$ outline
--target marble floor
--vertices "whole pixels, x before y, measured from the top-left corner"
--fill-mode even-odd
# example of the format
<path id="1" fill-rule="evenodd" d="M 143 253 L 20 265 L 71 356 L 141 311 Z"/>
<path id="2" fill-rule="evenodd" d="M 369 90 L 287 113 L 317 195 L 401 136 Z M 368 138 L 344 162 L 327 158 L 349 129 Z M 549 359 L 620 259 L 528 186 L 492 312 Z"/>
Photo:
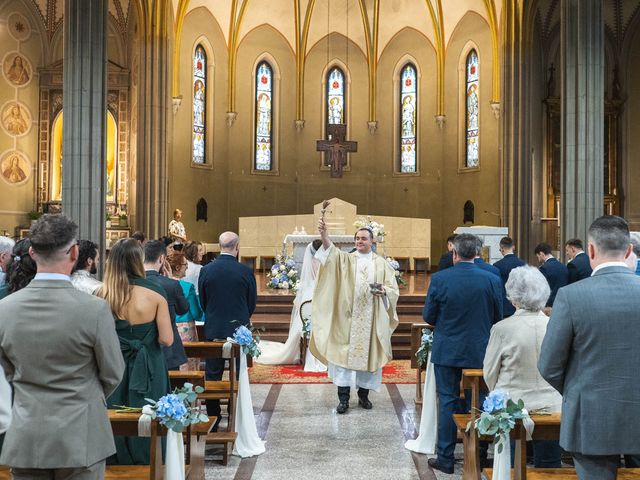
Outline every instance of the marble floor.
<path id="1" fill-rule="evenodd" d="M 419 418 L 416 414 L 413 400 L 415 385 L 383 385 L 380 392 L 371 392 L 370 398 L 375 408 L 368 411 L 358 407 L 356 392 L 352 391 L 351 409 L 344 415 L 335 414 L 337 399 L 335 386 L 328 384 L 287 384 L 283 385 L 252 385 L 251 390 L 258 432 L 266 442 L 266 452 L 260 456 L 246 459 L 232 457 L 226 467 L 218 462 L 219 455 L 215 447 L 208 447 L 206 461 L 206 479 L 237 480 L 291 480 L 295 479 L 316 480 L 325 479 L 344 480 L 452 480 L 461 478 L 462 462 L 457 461 L 455 474 L 447 475 L 430 469 L 427 464 L 427 456 L 413 453 L 403 447 L 406 439 L 415 438 Z M 459 444 L 456 449 L 456 458 L 462 458 L 462 448 Z"/>

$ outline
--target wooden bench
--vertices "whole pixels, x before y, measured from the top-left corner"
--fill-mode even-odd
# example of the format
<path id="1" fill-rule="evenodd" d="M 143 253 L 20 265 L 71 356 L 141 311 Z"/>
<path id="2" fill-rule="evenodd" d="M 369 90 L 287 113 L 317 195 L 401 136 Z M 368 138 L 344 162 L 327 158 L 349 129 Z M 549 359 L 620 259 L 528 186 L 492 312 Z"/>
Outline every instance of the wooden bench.
<path id="1" fill-rule="evenodd" d="M 205 372 L 200 370 L 188 371 L 174 371 L 172 370 L 168 372 L 169 374 L 169 378 L 172 389 L 178 388 L 182 388 L 185 383 L 191 383 L 194 387 L 199 386 L 205 389 Z"/>
<path id="2" fill-rule="evenodd" d="M 429 257 L 415 257 L 413 258 L 414 264 L 414 272 L 417 273 L 425 273 L 425 274 L 429 271 L 430 267 L 430 261 Z"/>
<path id="3" fill-rule="evenodd" d="M 481 410 L 480 399 L 480 392 L 489 390 L 483 378 L 483 369 L 463 369 L 462 374 L 462 390 L 471 390 L 471 409 Z"/>
<path id="4" fill-rule="evenodd" d="M 238 434 L 235 430 L 235 408 L 237 397 L 236 360 L 241 353 L 239 345 L 233 343 L 228 360 L 228 368 L 229 380 L 212 381 L 206 380 L 204 385 L 205 391 L 197 396 L 202 400 L 218 400 L 227 404 L 228 423 L 226 432 L 211 432 L 207 437 L 207 444 L 223 444 L 223 453 L 222 464 L 227 466 L 229 457 Z M 193 358 L 197 357 L 205 359 L 223 358 L 224 341 L 206 341 L 204 342 L 183 342 L 187 357 Z"/>
<path id="5" fill-rule="evenodd" d="M 271 256 L 261 256 L 260 259 L 260 269 L 261 271 L 266 272 L 270 271 L 275 262 L 275 257 Z"/>
<path id="6" fill-rule="evenodd" d="M 250 268 L 252 272 L 256 272 L 257 261 L 257 257 L 255 256 L 242 256 L 240 262 L 241 264 L 245 265 Z"/>

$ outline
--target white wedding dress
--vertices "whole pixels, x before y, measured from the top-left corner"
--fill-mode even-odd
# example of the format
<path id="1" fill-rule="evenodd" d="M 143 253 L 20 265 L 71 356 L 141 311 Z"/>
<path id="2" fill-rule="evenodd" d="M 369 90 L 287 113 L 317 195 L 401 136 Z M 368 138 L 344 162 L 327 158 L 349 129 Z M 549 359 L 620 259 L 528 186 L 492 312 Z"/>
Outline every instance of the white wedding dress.
<path id="1" fill-rule="evenodd" d="M 292 308 L 289 333 L 286 343 L 267 341 L 260 341 L 261 355 L 253 360 L 257 363 L 274 365 L 299 363 L 300 358 L 300 341 L 302 334 L 302 322 L 300 316 L 300 307 L 305 301 L 312 300 L 319 266 L 319 262 L 314 259 L 314 254 L 311 243 L 306 248 L 301 269 L 299 286 Z M 318 372 L 326 371 L 326 366 L 319 361 L 307 350 L 305 361 L 305 371 Z"/>

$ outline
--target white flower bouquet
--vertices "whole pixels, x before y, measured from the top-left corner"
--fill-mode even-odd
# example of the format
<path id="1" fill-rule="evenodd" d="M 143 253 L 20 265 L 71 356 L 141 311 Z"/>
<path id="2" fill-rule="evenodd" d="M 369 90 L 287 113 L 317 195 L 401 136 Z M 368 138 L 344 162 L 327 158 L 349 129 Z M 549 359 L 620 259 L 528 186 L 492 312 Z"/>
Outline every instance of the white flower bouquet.
<path id="1" fill-rule="evenodd" d="M 296 291 L 299 285 L 299 275 L 296 266 L 295 260 L 291 257 L 283 255 L 278 255 L 271 269 L 267 274 L 268 282 L 268 288 L 289 290 Z"/>
<path id="2" fill-rule="evenodd" d="M 353 225 L 358 229 L 366 228 L 371 231 L 375 240 L 382 241 L 386 233 L 384 229 L 384 224 L 379 223 L 371 219 L 371 216 L 365 217 L 360 217 L 355 221 Z"/>

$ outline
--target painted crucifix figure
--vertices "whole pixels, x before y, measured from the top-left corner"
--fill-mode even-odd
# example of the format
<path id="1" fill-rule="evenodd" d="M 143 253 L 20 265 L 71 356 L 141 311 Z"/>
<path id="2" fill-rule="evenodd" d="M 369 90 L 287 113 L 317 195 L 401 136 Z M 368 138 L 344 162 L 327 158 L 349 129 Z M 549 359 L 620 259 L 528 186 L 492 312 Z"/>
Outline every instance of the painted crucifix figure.
<path id="1" fill-rule="evenodd" d="M 325 166 L 330 166 L 330 175 L 333 179 L 342 177 L 343 169 L 346 165 L 347 161 L 347 153 L 352 152 L 357 152 L 357 142 L 345 140 L 346 132 L 346 124 L 329 124 L 327 127 L 328 140 L 317 140 L 317 151 L 325 152 Z"/>

